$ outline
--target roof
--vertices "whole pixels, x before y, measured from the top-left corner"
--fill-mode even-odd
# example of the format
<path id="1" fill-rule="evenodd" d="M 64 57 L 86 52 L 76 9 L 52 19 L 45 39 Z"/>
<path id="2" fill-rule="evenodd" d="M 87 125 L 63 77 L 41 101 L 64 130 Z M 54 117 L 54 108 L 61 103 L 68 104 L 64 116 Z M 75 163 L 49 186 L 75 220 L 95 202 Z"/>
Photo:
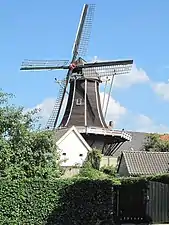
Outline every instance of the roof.
<path id="1" fill-rule="evenodd" d="M 131 141 L 127 141 L 122 144 L 113 155 L 113 156 L 117 157 L 121 155 L 122 151 L 126 150 L 128 151 L 135 150 L 133 151 L 138 151 L 142 150 L 144 144 L 146 140 L 146 138 L 148 133 L 139 132 L 135 132 L 127 131 L 132 137 L 132 140 Z"/>
<path id="2" fill-rule="evenodd" d="M 57 141 L 70 129 L 66 128 L 60 128 L 62 129 L 57 129 L 55 133 L 55 140 Z"/>
<path id="3" fill-rule="evenodd" d="M 125 131 L 128 133 L 132 136 L 132 140 L 131 141 L 127 141 L 122 144 L 113 155 L 115 157 L 116 157 L 120 156 L 123 151 L 139 151 L 143 150 L 144 143 L 146 142 L 146 138 L 149 133 L 141 132 Z M 56 132 L 56 139 L 59 140 L 68 130 L 68 128 L 61 128 L 63 129 L 58 129 Z M 169 135 L 167 134 L 165 134 L 160 136 L 161 140 L 169 140 Z"/>
<path id="4" fill-rule="evenodd" d="M 82 136 L 78 131 L 75 126 L 70 127 L 72 128 L 67 129 L 63 129 L 63 132 L 62 133 L 60 131 L 59 135 L 56 137 L 58 138 L 56 144 L 60 145 L 59 144 L 73 131 L 74 131 L 76 135 L 82 143 L 86 148 L 89 152 L 91 149 L 91 148 Z M 61 131 L 62 129 L 60 130 Z"/>
<path id="5" fill-rule="evenodd" d="M 160 139 L 165 141 L 169 141 L 169 134 L 163 134 L 165 135 L 160 135 Z"/>
<path id="6" fill-rule="evenodd" d="M 137 175 L 147 175 L 160 174 L 169 172 L 169 152 L 155 152 L 135 151 L 124 151 L 121 156 L 119 164 L 118 169 L 119 170 L 122 159 L 122 157 L 124 157 L 125 163 L 129 174 L 134 176 Z"/>

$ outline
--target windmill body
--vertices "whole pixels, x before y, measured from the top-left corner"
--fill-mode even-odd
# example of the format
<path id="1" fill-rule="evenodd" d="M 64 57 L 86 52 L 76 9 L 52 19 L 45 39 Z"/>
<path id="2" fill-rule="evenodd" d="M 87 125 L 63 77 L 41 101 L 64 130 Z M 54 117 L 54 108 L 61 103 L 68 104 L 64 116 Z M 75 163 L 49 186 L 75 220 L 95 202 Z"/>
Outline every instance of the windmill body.
<path id="1" fill-rule="evenodd" d="M 100 80 L 96 78 L 81 78 L 77 79 L 75 78 L 70 80 L 70 87 L 67 104 L 66 109 L 59 127 L 70 127 L 74 125 L 75 126 L 94 127 L 107 128 L 107 126 L 104 119 L 101 108 L 99 90 L 99 86 Z"/>
<path id="2" fill-rule="evenodd" d="M 85 4 L 82 13 L 72 53 L 73 55 L 70 64 L 68 60 L 38 60 L 40 61 L 28 60 L 24 61 L 21 67 L 21 70 L 48 70 L 65 69 L 67 70 L 67 74 L 60 86 L 59 94 L 55 104 L 51 115 L 47 124 L 47 129 L 52 129 L 58 132 L 64 129 L 68 129 L 75 126 L 91 147 L 95 147 L 101 150 L 104 155 L 112 155 L 113 153 L 123 142 L 131 140 L 131 136 L 127 133 L 123 131 L 115 131 L 106 124 L 105 120 L 106 112 L 104 116 L 100 100 L 99 87 L 102 77 L 111 78 L 111 85 L 109 95 L 110 98 L 112 83 L 113 85 L 114 76 L 124 74 L 130 72 L 133 60 L 114 61 L 110 61 L 87 63 L 82 57 L 86 54 L 87 46 L 89 40 L 93 16 L 94 10 L 94 5 L 89 5 Z M 64 112 L 61 116 L 61 112 L 67 91 L 68 93 L 67 105 Z M 61 117 L 59 124 L 58 123 L 59 117 Z M 69 86 L 69 93 L 67 90 Z M 108 100 L 107 105 L 108 107 Z"/>

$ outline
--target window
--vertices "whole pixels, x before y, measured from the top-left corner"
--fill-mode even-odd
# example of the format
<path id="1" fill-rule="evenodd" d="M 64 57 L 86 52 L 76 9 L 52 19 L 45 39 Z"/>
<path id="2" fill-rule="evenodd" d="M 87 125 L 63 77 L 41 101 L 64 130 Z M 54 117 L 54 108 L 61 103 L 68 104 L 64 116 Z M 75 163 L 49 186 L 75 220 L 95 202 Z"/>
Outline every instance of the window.
<path id="1" fill-rule="evenodd" d="M 82 98 L 78 98 L 77 100 L 76 98 L 76 105 L 81 106 L 79 105 L 83 105 L 82 100 Z"/>
<path id="2" fill-rule="evenodd" d="M 67 154 L 65 153 L 61 154 L 65 156 Z"/>

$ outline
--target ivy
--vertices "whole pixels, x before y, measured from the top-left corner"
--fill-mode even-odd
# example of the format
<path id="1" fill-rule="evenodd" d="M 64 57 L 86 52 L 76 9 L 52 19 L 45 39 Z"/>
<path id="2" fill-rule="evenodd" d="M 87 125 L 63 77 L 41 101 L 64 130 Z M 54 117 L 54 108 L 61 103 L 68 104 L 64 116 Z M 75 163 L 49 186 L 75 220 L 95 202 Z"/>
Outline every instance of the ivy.
<path id="1" fill-rule="evenodd" d="M 110 166 L 104 166 L 100 168 L 101 171 L 106 174 L 112 177 L 115 177 L 117 174 L 117 168 L 112 165 Z"/>
<path id="2" fill-rule="evenodd" d="M 148 181 L 152 181 L 164 183 L 169 184 L 169 173 L 165 173 L 167 174 L 160 174 L 149 176 L 132 177 L 125 177 L 119 178 L 120 183 L 123 184 L 132 184 L 130 185 L 137 183 L 147 183 Z"/>
<path id="3" fill-rule="evenodd" d="M 100 166 L 101 157 L 102 157 L 100 150 L 94 148 L 94 149 L 91 150 L 93 151 L 89 151 L 87 157 L 86 163 L 90 164 L 92 168 L 99 170 Z M 85 166 L 85 163 L 84 164 Z"/>
<path id="4" fill-rule="evenodd" d="M 163 174 L 165 175 L 160 175 L 148 177 L 130 178 L 120 178 L 116 180 L 106 179 L 101 178 L 97 179 L 85 178 L 59 179 L 52 180 L 32 179 L 21 179 L 12 181 L 4 179 L 0 179 L 0 224 L 18 225 L 22 224 L 39 225 L 45 224 L 46 225 L 86 225 L 100 224 L 98 221 L 110 219 L 112 214 L 113 208 L 112 201 L 113 191 L 112 187 L 117 184 L 125 187 L 123 190 L 133 190 L 134 193 L 139 188 L 145 188 L 149 180 L 158 182 L 169 183 L 169 174 Z"/>
<path id="5" fill-rule="evenodd" d="M 85 224 L 91 225 L 95 224 L 99 221 L 97 220 L 106 219 L 111 216 L 112 206 L 111 198 L 112 194 L 112 182 L 108 180 L 102 180 L 76 179 L 63 180 L 59 179 L 54 181 L 40 180 L 26 180 L 12 181 L 1 180 L 0 185 L 0 224 L 19 224 L 23 224 L 38 225 L 42 224 L 75 225 Z"/>

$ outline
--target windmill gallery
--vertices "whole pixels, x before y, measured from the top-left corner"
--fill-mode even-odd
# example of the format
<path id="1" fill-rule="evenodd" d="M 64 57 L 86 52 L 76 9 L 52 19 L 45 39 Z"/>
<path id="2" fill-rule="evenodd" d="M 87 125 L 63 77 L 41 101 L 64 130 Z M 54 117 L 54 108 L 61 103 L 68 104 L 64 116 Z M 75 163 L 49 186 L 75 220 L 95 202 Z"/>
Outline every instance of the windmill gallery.
<path id="1" fill-rule="evenodd" d="M 22 63 L 21 70 L 33 71 L 38 70 L 55 70 L 62 69 L 67 71 L 66 76 L 61 83 L 59 93 L 51 115 L 46 125 L 46 129 L 55 130 L 57 134 L 63 134 L 73 126 L 74 126 L 79 133 L 91 148 L 97 148 L 106 156 L 113 155 L 124 142 L 131 140 L 131 135 L 123 130 L 113 130 L 112 123 L 110 120 L 107 126 L 105 119 L 106 114 L 114 78 L 115 76 L 123 74 L 129 73 L 133 64 L 133 60 L 110 61 L 96 62 L 87 62 L 83 59 L 86 54 L 94 15 L 95 5 L 91 4 L 85 4 L 83 8 L 76 36 L 72 53 L 72 58 L 70 61 L 66 60 L 26 60 Z M 105 85 L 110 81 L 107 103 L 105 99 L 106 90 L 105 90 L 103 103 L 101 106 L 99 90 L 99 86 L 102 81 L 102 78 L 106 78 Z M 66 107 L 64 112 L 61 116 L 61 111 L 67 92 L 68 95 Z M 103 105 L 105 105 L 105 111 L 103 114 Z M 60 122 L 58 119 L 61 117 Z"/>

